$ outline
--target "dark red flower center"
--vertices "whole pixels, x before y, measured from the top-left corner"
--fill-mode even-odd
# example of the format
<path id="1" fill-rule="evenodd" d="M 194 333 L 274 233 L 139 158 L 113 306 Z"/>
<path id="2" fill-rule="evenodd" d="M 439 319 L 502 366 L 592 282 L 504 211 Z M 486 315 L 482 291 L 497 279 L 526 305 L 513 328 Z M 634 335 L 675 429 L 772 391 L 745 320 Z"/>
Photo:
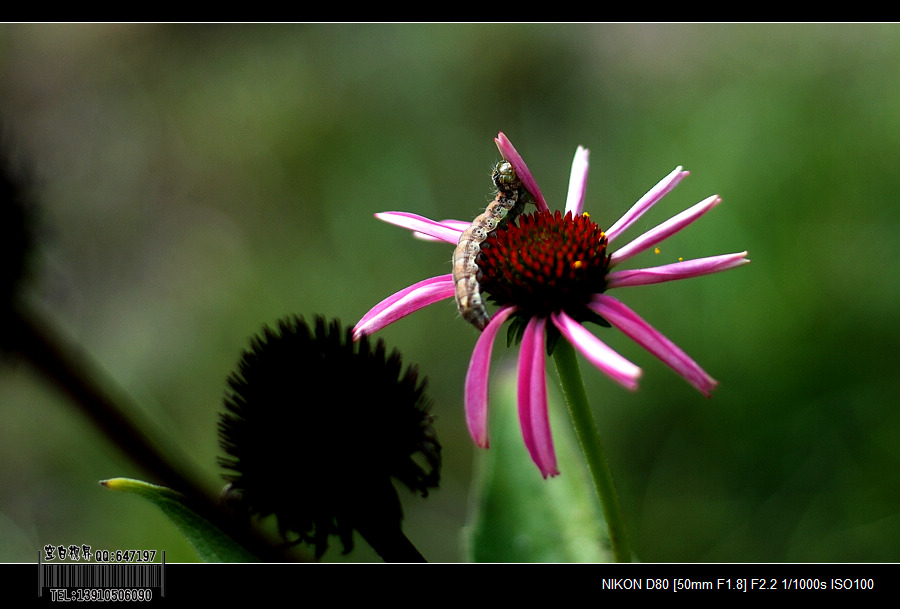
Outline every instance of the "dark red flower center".
<path id="1" fill-rule="evenodd" d="M 478 263 L 481 271 L 480 288 L 499 306 L 511 304 L 517 306 L 522 314 L 529 316 L 545 316 L 555 311 L 564 311 L 575 318 L 582 318 L 586 311 L 585 306 L 593 294 L 605 291 L 609 260 L 606 235 L 586 214 L 573 217 L 570 211 L 563 217 L 560 211 L 537 212 L 520 216 L 518 221 L 496 231 L 484 241 Z"/>

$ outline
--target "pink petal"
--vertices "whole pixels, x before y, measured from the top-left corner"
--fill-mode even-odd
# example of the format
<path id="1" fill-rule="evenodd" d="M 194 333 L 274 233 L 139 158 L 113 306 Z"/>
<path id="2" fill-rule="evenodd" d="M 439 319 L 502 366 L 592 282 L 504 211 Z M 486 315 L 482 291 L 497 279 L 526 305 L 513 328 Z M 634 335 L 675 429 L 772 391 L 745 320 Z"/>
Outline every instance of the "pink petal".
<path id="1" fill-rule="evenodd" d="M 608 240 L 611 244 L 615 238 L 629 227 L 682 180 L 690 172 L 684 171 L 680 165 L 650 190 L 624 215 L 606 231 Z"/>
<path id="2" fill-rule="evenodd" d="M 699 218 L 721 202 L 721 198 L 717 195 L 713 195 L 648 231 L 615 252 L 611 255 L 610 266 L 615 265 L 659 243 L 668 237 L 678 232 Z"/>
<path id="3" fill-rule="evenodd" d="M 448 225 L 414 214 L 406 212 L 381 212 L 375 214 L 375 217 L 386 222 L 424 234 L 437 240 L 444 241 L 456 245 L 463 230 L 458 230 L 452 225 Z"/>
<path id="4" fill-rule="evenodd" d="M 455 289 L 451 274 L 447 274 L 427 279 L 406 288 L 386 298 L 364 315 L 354 328 L 354 339 L 358 339 L 362 334 L 371 334 L 396 321 L 426 306 L 455 295 Z"/>
<path id="5" fill-rule="evenodd" d="M 746 252 L 715 256 L 680 262 L 651 268 L 619 271 L 610 272 L 607 276 L 607 289 L 641 285 L 646 285 L 706 275 L 727 270 L 750 262 Z"/>
<path id="6" fill-rule="evenodd" d="M 583 211 L 584 198 L 588 172 L 588 162 L 589 150 L 579 146 L 574 157 L 571 171 L 566 204 L 564 213 L 571 211 L 574 216 L 581 215 Z"/>
<path id="7" fill-rule="evenodd" d="M 524 162 L 522 158 L 505 135 L 501 131 L 495 139 L 496 144 L 504 159 L 511 163 L 517 175 L 528 191 L 535 199 L 538 210 L 543 211 L 549 211 L 549 208 L 534 178 Z"/>
<path id="8" fill-rule="evenodd" d="M 464 398 L 467 424 L 470 434 L 478 447 L 487 448 L 489 444 L 487 417 L 487 411 L 489 396 L 488 383 L 493 342 L 499 330 L 508 317 L 517 309 L 513 306 L 499 309 L 479 336 L 475 346 L 465 380 L 465 389 Z"/>
<path id="9" fill-rule="evenodd" d="M 460 234 L 470 226 L 471 222 L 449 219 L 445 219 L 438 222 L 445 227 L 459 232 Z M 441 239 L 421 232 L 415 231 L 413 234 L 414 237 L 425 241 L 445 241 L 445 239 Z"/>
<path id="10" fill-rule="evenodd" d="M 611 378 L 625 387 L 632 390 L 637 389 L 637 380 L 641 375 L 641 369 L 616 352 L 591 333 L 582 325 L 564 312 L 560 312 L 551 314 L 551 319 L 555 325 L 566 339 L 578 349 L 592 364 Z"/>
<path id="11" fill-rule="evenodd" d="M 525 330 L 520 348 L 518 379 L 518 408 L 521 427 L 525 444 L 533 460 L 539 468 L 544 478 L 559 474 L 550 427 L 547 405 L 545 363 L 544 351 L 546 318 L 534 317 L 529 320 Z"/>
<path id="12" fill-rule="evenodd" d="M 616 299 L 605 294 L 597 294 L 593 298 L 588 307 L 600 315 L 675 371 L 707 397 L 718 383 L 678 347 L 663 335 L 652 327 L 628 307 Z"/>

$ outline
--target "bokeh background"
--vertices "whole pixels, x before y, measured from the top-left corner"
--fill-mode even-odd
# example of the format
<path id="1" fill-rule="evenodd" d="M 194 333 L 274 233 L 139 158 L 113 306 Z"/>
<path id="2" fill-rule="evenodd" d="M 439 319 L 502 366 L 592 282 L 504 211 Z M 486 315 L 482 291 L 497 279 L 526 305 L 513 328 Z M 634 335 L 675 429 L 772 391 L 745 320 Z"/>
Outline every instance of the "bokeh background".
<path id="1" fill-rule="evenodd" d="M 407 232 L 372 219 L 374 211 L 407 210 L 437 219 L 474 217 L 488 201 L 496 132 L 505 131 L 526 160 L 552 207 L 563 205 L 572 155 L 579 144 L 592 150 L 586 209 L 605 227 L 677 164 L 693 173 L 629 233 L 635 235 L 713 193 L 725 203 L 634 267 L 748 249 L 753 264 L 720 275 L 626 291 L 617 294 L 700 362 L 722 383 L 710 401 L 617 332 L 602 329 L 601 336 L 646 370 L 639 392 L 628 393 L 585 364 L 583 370 L 638 557 L 644 561 L 900 561 L 900 325 L 897 320 L 900 285 L 900 25 L 491 25 L 0 25 L 0 118 L 7 147 L 29 170 L 40 212 L 27 299 L 86 351 L 91 361 L 188 455 L 213 489 L 220 485 L 215 428 L 227 376 L 254 332 L 287 314 L 326 314 L 351 324 L 383 297 L 420 279 L 449 272 L 450 247 L 413 240 Z M 98 488 L 97 480 L 117 476 L 146 477 L 29 366 L 7 359 L 0 370 L 0 562 L 33 562 L 44 543 L 86 543 L 98 548 L 166 548 L 169 562 L 196 560 L 193 552 L 154 506 Z M 425 501 L 402 490 L 407 534 L 432 561 L 459 561 L 477 453 L 465 432 L 460 390 L 476 335 L 447 300 L 391 326 L 380 335 L 428 374 L 445 460 L 443 487 Z M 348 558 L 330 550 L 324 560 L 379 560 L 362 542 Z M 498 364 L 516 353 L 498 348 Z"/>

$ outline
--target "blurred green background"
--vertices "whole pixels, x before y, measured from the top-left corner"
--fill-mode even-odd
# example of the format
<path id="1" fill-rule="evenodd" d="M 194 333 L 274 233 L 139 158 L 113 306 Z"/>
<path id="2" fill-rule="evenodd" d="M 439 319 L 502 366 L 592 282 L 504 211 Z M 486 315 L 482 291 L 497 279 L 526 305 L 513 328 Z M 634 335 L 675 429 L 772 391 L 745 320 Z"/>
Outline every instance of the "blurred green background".
<path id="1" fill-rule="evenodd" d="M 0 114 L 6 139 L 30 169 L 42 215 L 28 300 L 54 321 L 186 451 L 214 488 L 220 485 L 215 427 L 227 376 L 253 333 L 288 313 L 334 315 L 351 324 L 383 297 L 420 279 L 449 272 L 450 246 L 416 241 L 408 232 L 372 219 L 376 211 L 405 210 L 436 218 L 472 218 L 488 201 L 496 132 L 505 131 L 525 159 L 553 208 L 563 206 L 572 155 L 579 144 L 592 150 L 586 209 L 605 228 L 677 164 L 693 173 L 629 233 L 633 237 L 712 193 L 725 199 L 712 213 L 631 266 L 747 250 L 754 264 L 716 276 L 616 293 L 703 365 L 722 384 L 710 401 L 615 330 L 599 335 L 646 370 L 639 392 L 626 392 L 585 363 L 582 369 L 620 493 L 635 552 L 642 561 L 900 561 L 900 325 L 898 321 L 900 203 L 900 25 L 451 25 L 0 25 Z M 168 562 L 195 560 L 193 552 L 153 506 L 99 488 L 98 479 L 143 475 L 31 368 L 7 361 L 0 370 L 0 561 L 32 562 L 44 543 L 166 549 Z M 447 300 L 385 329 L 380 335 L 428 375 L 446 462 L 442 488 L 424 501 L 402 490 L 408 535 L 431 561 L 458 561 L 477 458 L 465 428 L 461 399 L 463 379 L 476 335 Z M 379 560 L 362 542 L 348 558 L 333 547 L 324 560 Z M 516 355 L 498 347 L 496 360 Z"/>

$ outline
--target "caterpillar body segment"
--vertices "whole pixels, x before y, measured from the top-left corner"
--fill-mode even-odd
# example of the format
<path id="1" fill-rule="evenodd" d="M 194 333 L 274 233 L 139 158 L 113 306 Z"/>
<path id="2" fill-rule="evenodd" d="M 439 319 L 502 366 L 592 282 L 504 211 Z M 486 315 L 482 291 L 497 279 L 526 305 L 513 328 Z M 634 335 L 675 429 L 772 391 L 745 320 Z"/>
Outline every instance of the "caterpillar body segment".
<path id="1" fill-rule="evenodd" d="M 506 161 L 500 161 L 495 167 L 492 173 L 492 179 L 497 190 L 495 198 L 490 202 L 484 212 L 475 218 L 472 223 L 461 235 L 453 256 L 453 278 L 458 309 L 463 318 L 480 330 L 484 329 L 490 319 L 481 296 L 479 283 L 481 273 L 476 261 L 481 251 L 481 245 L 490 234 L 506 223 L 512 221 L 523 212 L 525 205 L 533 199 L 517 176 L 511 164 Z"/>

